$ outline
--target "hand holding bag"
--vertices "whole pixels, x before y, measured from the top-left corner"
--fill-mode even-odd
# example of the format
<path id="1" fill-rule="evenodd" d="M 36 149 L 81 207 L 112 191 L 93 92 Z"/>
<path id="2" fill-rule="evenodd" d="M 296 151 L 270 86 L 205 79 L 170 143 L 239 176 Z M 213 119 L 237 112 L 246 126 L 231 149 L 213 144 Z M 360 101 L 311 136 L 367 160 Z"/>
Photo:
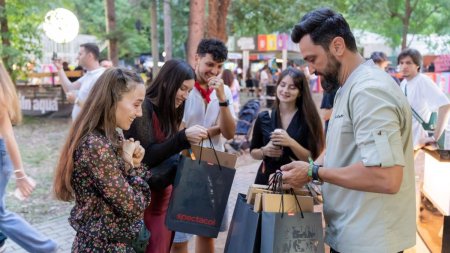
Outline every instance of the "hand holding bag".
<path id="1" fill-rule="evenodd" d="M 282 184 L 282 172 L 277 172 L 273 179 L 273 194 L 267 194 L 263 193 L 263 210 L 261 217 L 262 222 L 261 227 L 261 253 L 292 253 L 296 252 L 313 253 L 324 253 L 324 246 L 322 222 L 322 218 L 321 213 L 316 213 L 312 212 L 312 206 L 313 201 L 311 197 L 299 196 L 295 196 L 294 190 L 290 189 L 290 194 L 285 194 L 281 188 Z M 306 208 L 299 203 L 307 201 L 301 198 L 309 198 L 309 202 L 311 207 Z M 278 195 L 278 197 L 270 197 L 270 202 L 264 195 Z M 273 210 L 273 206 L 278 206 L 278 210 Z M 311 212 L 304 212 L 305 209 L 309 209 Z M 295 209 L 291 208 L 295 205 Z"/>

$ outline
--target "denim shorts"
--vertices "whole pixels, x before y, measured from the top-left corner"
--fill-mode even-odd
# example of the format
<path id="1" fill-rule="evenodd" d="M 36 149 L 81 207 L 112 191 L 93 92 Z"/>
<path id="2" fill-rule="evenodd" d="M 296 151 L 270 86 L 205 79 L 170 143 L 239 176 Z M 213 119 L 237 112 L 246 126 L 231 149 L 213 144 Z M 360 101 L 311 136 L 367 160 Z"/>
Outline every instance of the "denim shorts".
<path id="1" fill-rule="evenodd" d="M 181 243 L 189 241 L 193 236 L 193 234 L 191 234 L 180 232 L 175 232 L 173 243 Z M 220 231 L 221 232 L 227 231 L 228 227 L 228 204 L 225 209 L 224 215 L 222 221 L 219 232 Z"/>

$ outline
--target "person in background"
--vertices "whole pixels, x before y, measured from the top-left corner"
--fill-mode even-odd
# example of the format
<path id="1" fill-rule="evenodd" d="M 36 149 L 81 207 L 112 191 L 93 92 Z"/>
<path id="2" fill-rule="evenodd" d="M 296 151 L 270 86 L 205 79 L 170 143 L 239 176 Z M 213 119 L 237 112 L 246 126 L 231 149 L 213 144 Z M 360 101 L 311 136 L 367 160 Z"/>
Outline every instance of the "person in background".
<path id="1" fill-rule="evenodd" d="M 331 117 L 332 114 L 334 101 L 337 90 L 338 89 L 334 87 L 337 85 L 331 85 L 327 84 L 325 79 L 321 78 L 321 83 L 322 87 L 330 87 L 330 89 L 324 89 L 320 108 L 321 110 L 322 118 L 324 121 L 324 129 L 325 135 L 327 134 L 329 121 Z"/>
<path id="2" fill-rule="evenodd" d="M 326 222 L 325 241 L 330 247 L 330 253 L 343 252 L 385 253 L 400 252 L 416 245 L 415 183 L 411 129 L 411 111 L 407 101 L 398 86 L 386 72 L 376 67 L 372 60 L 366 61 L 358 52 L 355 38 L 347 22 L 342 15 L 328 8 L 318 8 L 304 15 L 294 27 L 291 34 L 292 41 L 299 44 L 300 51 L 305 61 L 331 85 L 341 86 L 336 95 L 326 140 L 326 149 L 315 162 L 296 161 L 281 167 L 284 187 L 297 189 L 309 182 L 322 184 L 323 204 L 323 212 Z"/>
<path id="3" fill-rule="evenodd" d="M 65 74 L 61 60 L 57 59 L 54 60 L 54 64 L 58 70 L 58 75 L 60 78 L 61 85 L 66 95 L 69 102 L 74 104 L 72 112 L 72 120 L 75 120 L 88 96 L 91 89 L 98 78 L 104 72 L 105 68 L 101 67 L 98 60 L 100 54 L 98 46 L 93 43 L 80 44 L 80 47 L 77 58 L 78 64 L 84 68 L 87 72 L 80 78 L 73 82 L 70 81 Z"/>
<path id="4" fill-rule="evenodd" d="M 441 89 L 426 75 L 420 72 L 422 61 L 422 57 L 419 51 L 415 49 L 408 48 L 403 50 L 398 57 L 398 63 L 400 67 L 400 71 L 404 78 L 400 85 L 401 89 L 405 95 L 412 109 L 418 115 L 413 117 L 412 121 L 414 146 L 415 151 L 417 151 L 428 143 L 435 143 L 440 137 L 446 128 L 448 124 L 450 116 L 450 101 Z M 431 137 L 428 134 L 419 121 L 418 117 L 422 118 L 425 122 L 429 121 L 432 112 L 437 112 L 438 116 L 435 128 Z"/>
<path id="5" fill-rule="evenodd" d="M 134 252 L 130 242 L 135 238 L 143 225 L 142 218 L 145 208 L 149 205 L 151 193 L 147 182 L 151 176 L 151 172 L 141 164 L 145 151 L 137 140 L 129 139 L 124 139 L 117 129 L 127 130 L 135 119 L 142 116 L 142 104 L 145 94 L 145 88 L 142 80 L 136 73 L 120 68 L 110 68 L 99 77 L 80 112 L 83 117 L 79 117 L 73 122 L 56 167 L 54 179 L 54 192 L 57 199 L 64 201 L 75 201 L 75 205 L 70 213 L 69 222 L 76 232 L 75 238 L 72 246 L 72 252 Z"/>
<path id="6" fill-rule="evenodd" d="M 224 82 L 224 84 L 228 86 L 230 88 L 232 95 L 233 100 L 232 101 L 234 108 L 235 113 L 238 114 L 240 106 L 240 98 L 239 96 L 240 88 L 238 80 L 234 77 L 234 75 L 232 71 L 228 69 L 224 69 L 222 73 L 222 78 Z"/>
<path id="7" fill-rule="evenodd" d="M 28 198 L 34 189 L 34 184 L 24 171 L 23 164 L 13 130 L 12 124 L 18 124 L 21 120 L 21 113 L 19 105 L 19 100 L 13 83 L 2 62 L 0 62 L 0 162 L 0 222 L 0 228 L 1 232 L 28 252 L 44 253 L 57 251 L 57 244 L 40 233 L 21 217 L 15 213 L 8 211 L 6 208 L 5 198 L 7 185 L 11 176 L 14 175 L 17 188 L 22 196 Z M 1 250 L 5 250 L 3 245 Z"/>
<path id="8" fill-rule="evenodd" d="M 98 62 L 100 62 L 100 66 L 106 69 L 109 68 L 113 67 L 113 64 L 111 60 L 107 59 L 102 59 Z"/>
<path id="9" fill-rule="evenodd" d="M 247 92 L 247 96 L 254 96 L 255 89 L 255 85 L 253 75 L 250 68 L 248 68 L 246 73 L 246 77 L 245 84 Z"/>
<path id="10" fill-rule="evenodd" d="M 308 161 L 308 157 L 317 158 L 324 148 L 324 137 L 321 120 L 311 96 L 308 82 L 304 73 L 299 70 L 292 68 L 288 68 L 281 73 L 276 86 L 276 101 L 272 110 L 259 113 L 254 126 L 250 149 L 251 156 L 255 159 L 263 161 L 258 171 L 255 181 L 256 184 L 268 184 L 270 174 L 274 173 L 281 166 L 289 163 L 293 160 L 297 160 Z"/>
<path id="11" fill-rule="evenodd" d="M 222 41 L 215 39 L 204 39 L 200 41 L 195 58 L 195 71 L 196 81 L 193 89 L 185 103 L 183 123 L 187 128 L 196 125 L 200 125 L 208 129 L 208 135 L 212 138 L 212 143 L 215 149 L 220 151 L 224 151 L 224 139 L 230 139 L 234 137 L 235 129 L 236 128 L 234 107 L 230 102 L 232 98 L 231 90 L 228 86 L 224 85 L 224 81 L 219 77 L 222 71 L 223 65 L 228 55 L 228 50 Z M 172 249 L 173 253 L 187 252 L 189 239 L 191 235 L 184 233 L 176 232 L 174 242 Z M 210 238 L 201 236 L 196 236 L 196 253 L 210 253 L 214 252 L 214 238 Z M 222 221 L 220 232 L 226 231 L 227 227 L 227 208 Z M 210 147 L 209 141 L 203 141 L 204 147 Z"/>
<path id="12" fill-rule="evenodd" d="M 143 105 L 143 117 L 136 119 L 132 124 L 129 130 L 124 132 L 125 137 L 134 139 L 140 141 L 141 145 L 145 148 L 146 152 L 142 162 L 150 168 L 157 166 L 170 157 L 178 154 L 184 149 L 190 148 L 190 144 L 198 144 L 203 139 L 207 137 L 207 129 L 197 124 L 188 128 L 180 128 L 184 111 L 185 101 L 194 86 L 195 74 L 191 66 L 184 61 L 172 59 L 166 62 L 161 69 L 153 83 L 147 89 L 146 96 Z M 144 212 L 144 222 L 151 235 L 146 251 L 148 253 L 169 253 L 174 235 L 165 225 L 165 219 L 172 191 L 172 184 L 163 189 L 152 189 L 151 196 L 151 202 Z"/>
<path id="13" fill-rule="evenodd" d="M 372 53 L 370 57 L 377 66 L 390 74 L 388 71 L 388 67 L 391 63 L 385 53 L 380 51 L 376 51 Z M 397 84 L 400 84 L 400 82 L 398 78 L 393 75 L 391 75 Z"/>

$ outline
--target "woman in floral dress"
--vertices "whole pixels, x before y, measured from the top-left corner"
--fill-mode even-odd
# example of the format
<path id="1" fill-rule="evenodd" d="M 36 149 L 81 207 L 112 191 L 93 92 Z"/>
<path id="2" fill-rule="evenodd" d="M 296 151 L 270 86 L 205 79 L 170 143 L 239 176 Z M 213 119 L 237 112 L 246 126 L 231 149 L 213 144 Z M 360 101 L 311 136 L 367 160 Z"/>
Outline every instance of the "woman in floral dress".
<path id="1" fill-rule="evenodd" d="M 135 73 L 119 68 L 113 68 L 105 71 L 95 84 L 78 118 L 74 121 L 63 149 L 55 172 L 54 186 L 55 194 L 58 199 L 65 201 L 75 200 L 75 205 L 71 212 L 69 220 L 71 225 L 77 232 L 72 248 L 72 252 L 135 252 L 130 244 L 142 227 L 143 212 L 150 202 L 150 189 L 146 181 L 151 177 L 150 172 L 140 164 L 145 152 L 139 142 L 132 139 L 126 140 L 117 132 L 116 128 L 127 130 L 135 118 L 143 115 L 141 106 L 145 95 L 145 87 L 140 77 Z"/>

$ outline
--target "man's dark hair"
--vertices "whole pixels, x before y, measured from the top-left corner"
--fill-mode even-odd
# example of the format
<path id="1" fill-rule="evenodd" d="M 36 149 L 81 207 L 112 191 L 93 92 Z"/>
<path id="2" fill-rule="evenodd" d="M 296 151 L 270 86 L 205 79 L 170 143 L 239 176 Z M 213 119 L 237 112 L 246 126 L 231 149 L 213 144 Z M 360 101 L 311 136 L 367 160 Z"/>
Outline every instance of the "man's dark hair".
<path id="1" fill-rule="evenodd" d="M 203 57 L 207 54 L 211 54 L 213 58 L 213 60 L 219 62 L 223 62 L 227 59 L 228 51 L 228 50 L 224 43 L 220 40 L 211 38 L 212 39 L 202 39 L 199 44 L 197 48 L 197 54 L 202 57 Z"/>
<path id="2" fill-rule="evenodd" d="M 299 23 L 295 25 L 292 31 L 291 38 L 294 43 L 298 43 L 303 37 L 309 34 L 314 44 L 322 46 L 328 53 L 329 50 L 329 46 L 332 40 L 336 37 L 341 37 L 343 38 L 348 49 L 353 52 L 357 52 L 356 42 L 354 37 L 347 22 L 342 15 L 328 8 L 320 8 L 310 12 L 303 16 Z"/>
<path id="3" fill-rule="evenodd" d="M 402 59 L 408 56 L 413 60 L 414 64 L 415 64 L 419 67 L 418 70 L 420 70 L 422 63 L 422 56 L 420 52 L 418 50 L 410 48 L 406 48 L 408 49 L 405 49 L 399 54 L 397 59 L 398 63 L 399 64 Z"/>
<path id="4" fill-rule="evenodd" d="M 372 53 L 370 57 L 375 63 L 381 63 L 389 60 L 388 59 L 388 58 L 384 52 L 378 51 L 376 51 Z"/>
<path id="5" fill-rule="evenodd" d="M 95 59 L 98 60 L 100 56 L 100 52 L 98 46 L 94 43 L 83 43 L 85 44 L 81 44 L 80 47 L 83 47 L 88 53 L 92 53 Z"/>

